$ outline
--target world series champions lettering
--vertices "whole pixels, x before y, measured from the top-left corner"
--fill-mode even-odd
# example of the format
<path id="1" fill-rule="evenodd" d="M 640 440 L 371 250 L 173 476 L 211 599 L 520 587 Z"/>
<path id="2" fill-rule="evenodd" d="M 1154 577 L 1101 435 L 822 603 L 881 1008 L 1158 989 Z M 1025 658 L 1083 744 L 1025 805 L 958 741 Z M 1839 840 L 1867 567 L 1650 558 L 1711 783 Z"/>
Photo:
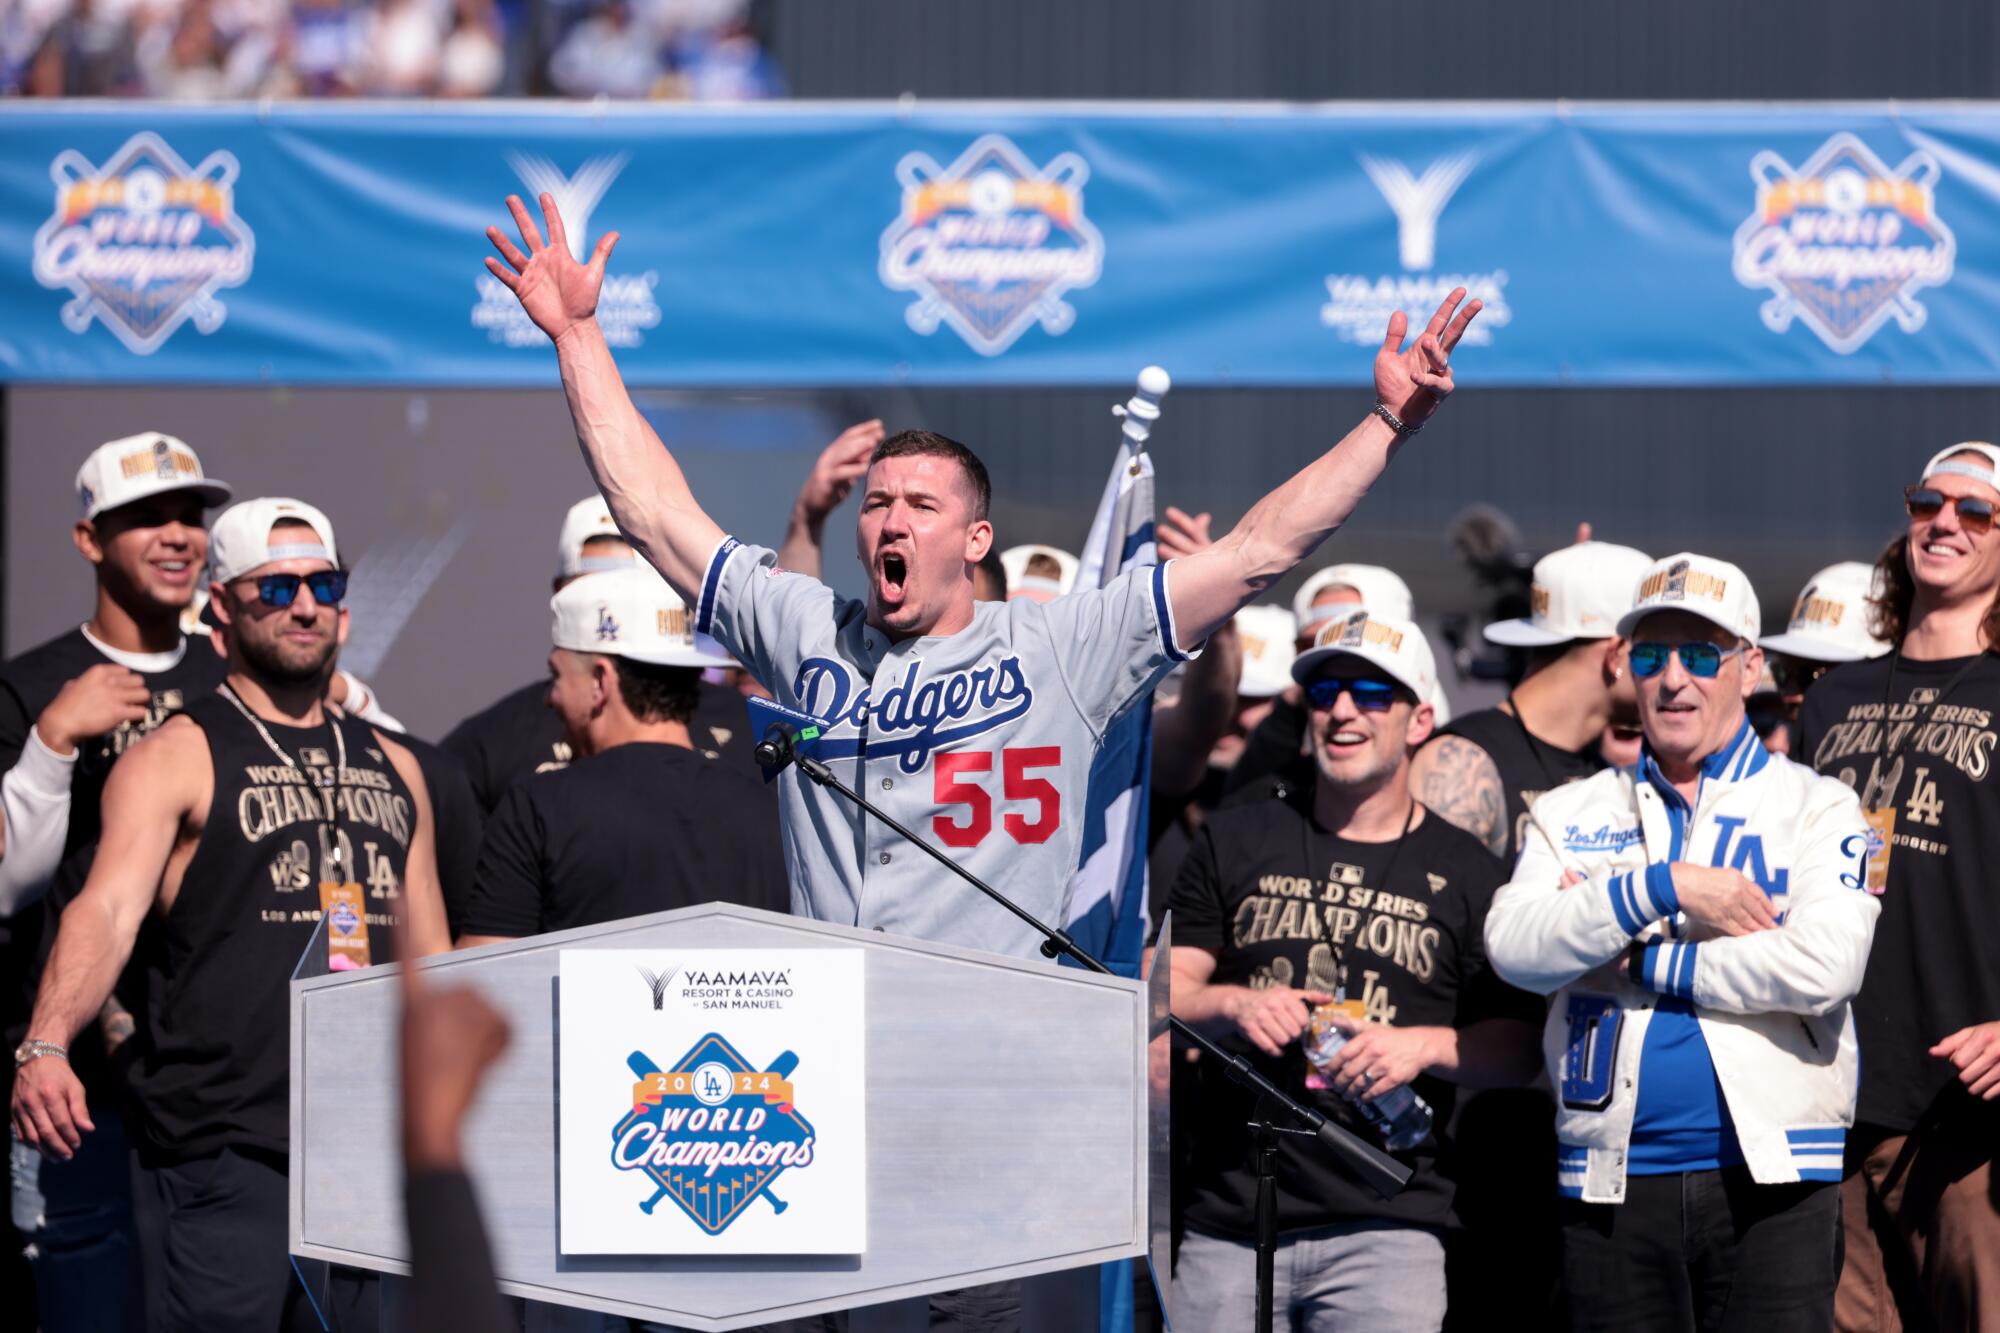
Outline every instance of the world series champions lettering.
<path id="1" fill-rule="evenodd" d="M 1338 875 L 1324 882 L 1295 875 L 1263 875 L 1255 892 L 1236 907 L 1236 919 L 1230 923 L 1230 938 L 1235 949 L 1249 949 L 1277 941 L 1296 941 L 1373 955 L 1426 983 L 1438 972 L 1438 948 L 1445 933 L 1430 920 L 1430 904 L 1357 883 L 1343 883 Z"/>
<path id="2" fill-rule="evenodd" d="M 343 769 L 335 786 L 309 786 L 307 777 L 288 767 L 279 765 L 250 765 L 245 771 L 250 783 L 238 795 L 237 812 L 241 834 L 252 845 L 295 824 L 332 822 L 337 812 L 339 822 L 377 829 L 406 847 L 411 835 L 412 813 L 408 799 L 396 793 L 386 774 L 367 769 Z M 332 767 L 312 766 L 312 779 L 332 782 Z"/>

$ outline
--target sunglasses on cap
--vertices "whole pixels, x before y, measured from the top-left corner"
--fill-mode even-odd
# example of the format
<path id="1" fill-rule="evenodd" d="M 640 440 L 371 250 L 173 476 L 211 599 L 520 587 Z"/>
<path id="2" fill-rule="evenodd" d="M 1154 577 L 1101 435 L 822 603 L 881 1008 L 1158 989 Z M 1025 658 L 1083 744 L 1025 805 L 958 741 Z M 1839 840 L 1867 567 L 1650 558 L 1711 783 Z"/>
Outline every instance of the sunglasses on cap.
<path id="1" fill-rule="evenodd" d="M 1630 650 L 1630 664 L 1636 678 L 1649 679 L 1659 674 L 1666 668 L 1669 658 L 1677 653 L 1683 666 L 1691 676 L 1703 679 L 1715 678 L 1724 660 L 1745 651 L 1744 645 L 1725 650 L 1712 643 L 1704 641 L 1692 641 L 1678 645 L 1650 642 L 1634 643 Z"/>
<path id="2" fill-rule="evenodd" d="M 347 594 L 348 573 L 338 569 L 318 571 L 304 575 L 293 573 L 273 573 L 255 577 L 261 602 L 272 607 L 282 609 L 292 605 L 302 584 L 310 589 L 316 603 L 325 606 L 337 606 Z"/>
<path id="3" fill-rule="evenodd" d="M 1334 707 L 1342 693 L 1350 694 L 1358 710 L 1366 712 L 1385 712 L 1396 702 L 1396 686 L 1391 682 L 1375 678 L 1320 677 L 1304 687 L 1306 695 L 1313 709 L 1324 710 Z"/>
<path id="4" fill-rule="evenodd" d="M 1992 529 L 1997 508 L 1993 502 L 1974 496 L 1947 497 L 1942 492 L 1920 485 L 1905 487 L 1906 510 L 1913 519 L 1928 520 L 1935 518 L 1949 501 L 1953 504 L 1960 523 L 1969 533 L 1984 534 Z"/>

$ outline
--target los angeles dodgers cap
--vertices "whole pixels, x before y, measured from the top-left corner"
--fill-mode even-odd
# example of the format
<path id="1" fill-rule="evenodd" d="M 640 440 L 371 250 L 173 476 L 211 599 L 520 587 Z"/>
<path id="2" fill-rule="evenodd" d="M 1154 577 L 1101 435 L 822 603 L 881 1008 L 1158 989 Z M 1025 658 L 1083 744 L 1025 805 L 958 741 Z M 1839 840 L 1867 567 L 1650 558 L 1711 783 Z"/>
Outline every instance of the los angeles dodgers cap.
<path id="1" fill-rule="evenodd" d="M 205 509 L 227 504 L 233 492 L 229 484 L 206 477 L 195 451 L 177 437 L 155 431 L 108 441 L 94 449 L 81 466 L 74 480 L 82 518 L 89 520 L 106 511 L 148 496 L 175 491 L 191 491 L 199 495 Z"/>
<path id="2" fill-rule="evenodd" d="M 324 513 L 308 503 L 287 497 L 262 497 L 235 504 L 218 516 L 210 527 L 209 546 L 210 577 L 213 582 L 227 583 L 251 573 L 265 564 L 288 559 L 320 559 L 339 564 L 332 525 Z M 295 521 L 309 526 L 314 536 L 284 535 L 274 542 L 271 529 L 281 521 Z"/>
<path id="3" fill-rule="evenodd" d="M 1869 600 L 1876 586 L 1876 569 L 1868 564 L 1853 561 L 1834 564 L 1814 574 L 1796 598 L 1786 631 L 1759 640 L 1764 649 L 1816 662 L 1846 662 L 1880 657 L 1892 647 L 1887 641 L 1875 638 L 1869 630 Z"/>
<path id="4" fill-rule="evenodd" d="M 1631 607 L 1635 588 L 1653 561 L 1647 554 L 1623 545 L 1590 541 L 1555 550 L 1536 563 L 1531 577 L 1530 616 L 1491 623 L 1482 632 L 1489 641 L 1511 647 L 1551 646 L 1578 640 L 1613 638 L 1620 618 Z"/>
<path id="5" fill-rule="evenodd" d="M 1615 632 L 1628 639 L 1644 617 L 1660 611 L 1685 611 L 1707 620 L 1749 642 L 1755 642 L 1761 630 L 1761 615 L 1758 600 L 1748 577 L 1737 565 L 1685 551 L 1656 562 L 1646 571 L 1635 594 L 1632 606 L 1619 620 Z"/>
<path id="6" fill-rule="evenodd" d="M 622 555 L 586 555 L 585 544 L 594 539 L 626 540 L 609 511 L 608 504 L 601 495 L 593 495 L 574 504 L 567 512 L 560 531 L 558 545 L 558 577 L 566 579 L 588 574 L 619 570 L 634 564 L 637 557 L 629 551 Z"/>
<path id="7" fill-rule="evenodd" d="M 1298 656 L 1290 668 L 1293 679 L 1301 684 L 1309 683 L 1325 662 L 1337 656 L 1351 656 L 1372 664 L 1412 691 L 1420 703 L 1428 703 L 1440 697 L 1434 655 L 1422 630 L 1412 621 L 1381 617 L 1368 608 L 1351 608 L 1341 617 L 1323 625 L 1316 634 L 1313 647 Z"/>
<path id="8" fill-rule="evenodd" d="M 736 665 L 717 645 L 696 633 L 692 616 L 681 598 L 651 567 L 638 564 L 575 581 L 554 594 L 550 603 L 553 614 L 552 641 L 556 648 L 618 656 L 655 665 L 701 668 Z"/>

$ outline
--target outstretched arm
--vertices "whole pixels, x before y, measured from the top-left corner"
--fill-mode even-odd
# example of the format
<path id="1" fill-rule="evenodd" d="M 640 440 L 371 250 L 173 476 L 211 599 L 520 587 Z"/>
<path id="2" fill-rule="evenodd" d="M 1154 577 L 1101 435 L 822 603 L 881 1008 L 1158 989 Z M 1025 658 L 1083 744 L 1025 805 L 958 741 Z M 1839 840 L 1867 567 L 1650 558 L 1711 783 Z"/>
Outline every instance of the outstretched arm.
<path id="1" fill-rule="evenodd" d="M 487 268 L 516 295 L 528 315 L 556 345 L 562 379 L 585 462 L 629 543 L 693 606 L 707 561 L 725 534 L 696 502 L 676 461 L 634 406 L 594 315 L 606 264 L 619 236 L 613 231 L 600 239 L 587 265 L 575 260 L 551 195 L 544 193 L 539 199 L 550 236 L 547 244 L 518 196 L 506 200 L 527 250 L 524 254 L 495 226 L 486 233 L 506 263 L 487 256 Z"/>
<path id="2" fill-rule="evenodd" d="M 1334 447 L 1254 505 L 1234 529 L 1206 551 L 1174 562 L 1167 581 L 1176 625 L 1188 644 L 1200 641 L 1307 556 L 1348 517 L 1385 468 L 1404 437 L 1373 412 Z M 1373 367 L 1377 401 L 1409 428 L 1420 427 L 1453 388 L 1450 355 L 1481 306 L 1460 288 L 1447 297 L 1416 342 L 1404 349 L 1407 319 L 1400 310 L 1392 316 Z"/>

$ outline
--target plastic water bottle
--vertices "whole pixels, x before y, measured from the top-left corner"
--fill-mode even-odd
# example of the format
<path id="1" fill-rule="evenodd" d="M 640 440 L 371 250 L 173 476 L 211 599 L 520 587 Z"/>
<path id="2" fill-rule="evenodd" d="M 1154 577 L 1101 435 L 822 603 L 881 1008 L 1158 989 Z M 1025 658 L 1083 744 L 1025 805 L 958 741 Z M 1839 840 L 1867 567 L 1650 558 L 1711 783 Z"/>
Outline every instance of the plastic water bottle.
<path id="1" fill-rule="evenodd" d="M 1433 1124 L 1433 1109 L 1406 1083 L 1374 1099 L 1345 1098 L 1361 1112 L 1383 1137 L 1386 1147 L 1393 1151 L 1411 1150 L 1429 1135 Z M 1305 1047 L 1308 1062 L 1315 1071 L 1324 1074 L 1335 1054 L 1345 1046 L 1349 1037 L 1319 1013 L 1315 1013 Z"/>

